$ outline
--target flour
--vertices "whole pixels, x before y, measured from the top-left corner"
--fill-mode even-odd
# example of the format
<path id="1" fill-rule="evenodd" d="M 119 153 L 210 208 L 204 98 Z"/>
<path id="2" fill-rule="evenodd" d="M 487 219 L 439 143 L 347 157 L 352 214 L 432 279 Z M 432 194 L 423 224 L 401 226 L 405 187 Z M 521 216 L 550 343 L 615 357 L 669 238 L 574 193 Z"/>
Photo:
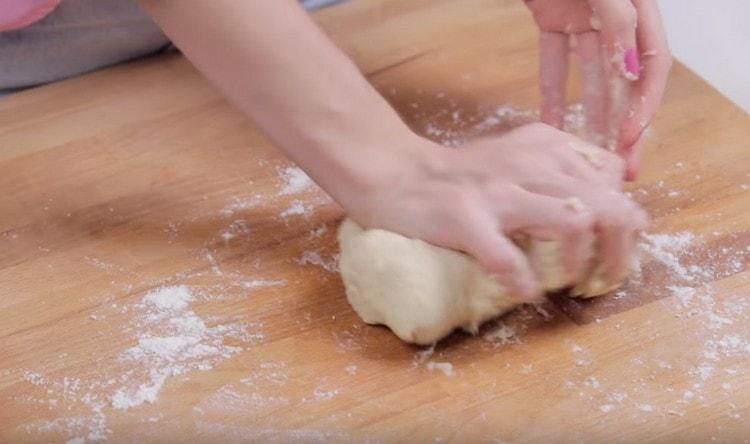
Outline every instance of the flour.
<path id="1" fill-rule="evenodd" d="M 246 221 L 242 220 L 234 220 L 230 225 L 230 226 L 220 232 L 220 237 L 224 242 L 228 242 L 237 237 L 242 237 L 246 236 L 250 233 L 250 229 Z"/>
<path id="2" fill-rule="evenodd" d="M 261 288 L 281 286 L 285 286 L 288 282 L 285 280 L 271 280 L 258 279 L 254 280 L 247 280 L 241 281 L 240 285 L 244 288 L 249 289 Z"/>
<path id="3" fill-rule="evenodd" d="M 242 199 L 237 197 L 233 198 L 233 202 L 222 209 L 220 213 L 225 216 L 230 216 L 238 212 L 250 209 L 256 208 L 266 203 L 266 199 L 260 194 L 247 198 Z"/>
<path id="4" fill-rule="evenodd" d="M 483 339 L 495 343 L 499 345 L 506 345 L 515 344 L 520 342 L 517 336 L 517 333 L 515 329 L 501 322 L 497 328 L 483 335 Z"/>
<path id="5" fill-rule="evenodd" d="M 338 259 L 338 255 L 334 255 L 330 260 L 323 259 L 319 251 L 309 250 L 303 252 L 301 257 L 296 261 L 301 265 L 311 265 L 318 266 L 324 269 L 329 272 L 334 273 L 338 271 L 338 267 L 337 263 Z"/>
<path id="6" fill-rule="evenodd" d="M 291 216 L 302 215 L 309 213 L 312 209 L 312 206 L 300 200 L 294 200 L 288 207 L 279 214 L 283 218 L 287 218 Z"/>
<path id="7" fill-rule="evenodd" d="M 155 403 L 169 378 L 193 371 L 206 371 L 244 349 L 240 344 L 262 339 L 262 333 L 248 331 L 248 325 L 239 323 L 211 325 L 192 309 L 192 305 L 199 300 L 199 291 L 183 284 L 159 288 L 144 295 L 137 304 L 127 305 L 114 303 L 109 305 L 109 309 L 134 316 L 122 331 L 133 333 L 135 343 L 119 352 L 115 362 L 103 362 L 103 367 L 125 366 L 121 373 L 106 373 L 77 378 L 67 376 L 51 378 L 37 371 L 25 370 L 21 374 L 28 383 L 43 390 L 46 396 L 41 400 L 53 410 L 62 400 L 71 411 L 86 411 L 90 413 L 77 416 L 62 416 L 52 420 L 38 421 L 25 424 L 23 428 L 31 433 L 58 432 L 68 434 L 70 442 L 93 442 L 107 439 L 112 433 L 107 424 L 108 409 L 123 410 L 135 408 L 145 403 Z M 229 345 L 224 342 L 234 339 L 239 345 Z M 265 284 L 275 281 L 259 281 L 258 285 Z"/>
<path id="8" fill-rule="evenodd" d="M 655 407 L 653 405 L 647 404 L 638 404 L 637 407 L 638 410 L 645 412 L 653 412 L 655 411 Z"/>
<path id="9" fill-rule="evenodd" d="M 688 287 L 671 285 L 667 287 L 683 306 L 684 307 L 689 306 L 694 297 L 696 293 L 696 288 Z"/>
<path id="10" fill-rule="evenodd" d="M 340 393 L 339 389 L 325 390 L 319 387 L 317 387 L 313 392 L 315 400 L 320 401 L 327 401 L 332 399 Z"/>
<path id="11" fill-rule="evenodd" d="M 692 233 L 686 232 L 674 234 L 645 234 L 644 237 L 647 242 L 640 244 L 640 247 L 657 260 L 668 268 L 672 273 L 686 281 L 694 281 L 695 277 L 681 263 L 679 256 L 684 254 L 686 249 L 696 239 Z"/>
<path id="12" fill-rule="evenodd" d="M 190 307 L 190 303 L 195 301 L 195 296 L 186 285 L 161 288 L 144 296 L 140 305 L 145 315 L 135 321 L 134 330 L 138 332 L 136 345 L 120 353 L 119 360 L 140 369 L 140 373 L 147 375 L 147 380 L 140 383 L 126 385 L 117 389 L 111 399 L 112 406 L 116 409 L 126 410 L 143 404 L 155 402 L 167 379 L 194 370 L 206 371 L 211 369 L 218 362 L 228 358 L 243 350 L 239 347 L 224 345 L 225 336 L 241 336 L 245 331 L 245 327 L 241 325 L 208 327 L 203 320 Z"/>
<path id="13" fill-rule="evenodd" d="M 283 185 L 278 194 L 283 195 L 297 194 L 309 190 L 314 186 L 314 183 L 310 177 L 302 170 L 298 167 L 294 166 L 290 166 L 283 169 L 279 172 L 279 175 L 283 181 Z"/>
<path id="14" fill-rule="evenodd" d="M 426 363 L 426 368 L 430 371 L 437 370 L 441 372 L 446 376 L 451 377 L 455 375 L 453 365 L 449 362 L 435 362 L 431 361 Z"/>
<path id="15" fill-rule="evenodd" d="M 472 115 L 466 115 L 460 110 L 447 110 L 451 118 L 450 125 L 441 125 L 433 121 L 426 122 L 423 128 L 423 133 L 441 145 L 452 147 L 458 147 L 464 144 L 470 139 L 481 136 L 500 128 L 511 128 L 539 121 L 539 115 L 538 111 L 507 105 L 501 105 L 489 110 L 478 110 Z M 567 131 L 574 133 L 580 132 L 585 126 L 586 120 L 583 104 L 577 103 L 569 106 L 564 116 L 564 126 Z M 452 102 L 451 107 L 458 106 Z"/>

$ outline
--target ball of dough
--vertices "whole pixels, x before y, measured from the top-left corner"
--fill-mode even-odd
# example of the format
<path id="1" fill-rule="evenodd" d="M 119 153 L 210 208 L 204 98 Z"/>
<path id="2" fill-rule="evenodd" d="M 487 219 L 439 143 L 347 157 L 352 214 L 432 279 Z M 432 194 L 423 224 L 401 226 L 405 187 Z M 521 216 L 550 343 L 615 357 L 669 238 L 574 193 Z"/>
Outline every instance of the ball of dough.
<path id="1" fill-rule="evenodd" d="M 395 233 L 379 229 L 363 230 L 353 220 L 347 219 L 341 225 L 338 238 L 341 250 L 339 266 L 349 302 L 365 323 L 386 325 L 403 341 L 424 345 L 434 343 L 459 328 L 475 334 L 481 324 L 525 302 L 507 291 L 471 257 L 456 251 L 435 246 L 421 240 L 408 238 Z M 588 297 L 604 294 L 620 284 L 607 284 L 594 272 L 591 277 L 580 283 L 572 282 L 563 271 L 558 242 L 532 240 L 520 243 L 546 290 L 552 291 L 578 284 L 573 291 L 574 296 Z M 593 240 L 590 249 L 593 255 Z"/>

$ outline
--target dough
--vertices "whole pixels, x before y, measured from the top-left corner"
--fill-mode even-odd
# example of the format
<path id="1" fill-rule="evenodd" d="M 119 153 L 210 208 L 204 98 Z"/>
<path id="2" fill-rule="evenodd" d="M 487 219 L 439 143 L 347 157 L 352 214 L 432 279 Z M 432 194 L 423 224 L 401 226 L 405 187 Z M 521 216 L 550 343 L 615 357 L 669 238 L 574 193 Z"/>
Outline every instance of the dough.
<path id="1" fill-rule="evenodd" d="M 339 230 L 340 255 L 339 265 L 348 300 L 365 323 L 387 325 L 401 340 L 423 345 L 434 343 L 460 327 L 474 335 L 481 324 L 521 304 L 521 300 L 508 292 L 472 258 L 460 252 L 438 247 L 417 239 L 411 239 L 392 232 L 377 229 L 364 230 L 351 220 L 346 218 Z M 579 297 L 592 297 L 606 293 L 620 285 L 603 282 L 595 269 L 587 280 L 577 283 L 567 278 L 560 263 L 559 242 L 533 240 L 520 243 L 547 292 L 575 285 L 572 294 Z M 593 254 L 593 241 L 590 250 Z"/>

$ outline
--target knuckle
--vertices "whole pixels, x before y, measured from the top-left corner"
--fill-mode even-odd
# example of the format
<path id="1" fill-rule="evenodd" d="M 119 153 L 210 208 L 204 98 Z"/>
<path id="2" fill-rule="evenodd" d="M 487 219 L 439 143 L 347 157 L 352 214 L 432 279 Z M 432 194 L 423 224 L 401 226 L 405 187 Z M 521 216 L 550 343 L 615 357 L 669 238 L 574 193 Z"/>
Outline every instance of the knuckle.
<path id="1" fill-rule="evenodd" d="M 589 212 L 581 212 L 572 217 L 565 218 L 561 226 L 564 235 L 571 237 L 581 237 L 593 231 L 595 222 L 594 216 Z"/>
<path id="2" fill-rule="evenodd" d="M 628 232 L 640 230 L 644 222 L 644 215 L 642 210 L 634 203 L 624 196 L 622 198 L 614 200 L 605 215 L 602 224 L 606 229 L 613 231 L 617 231 Z"/>

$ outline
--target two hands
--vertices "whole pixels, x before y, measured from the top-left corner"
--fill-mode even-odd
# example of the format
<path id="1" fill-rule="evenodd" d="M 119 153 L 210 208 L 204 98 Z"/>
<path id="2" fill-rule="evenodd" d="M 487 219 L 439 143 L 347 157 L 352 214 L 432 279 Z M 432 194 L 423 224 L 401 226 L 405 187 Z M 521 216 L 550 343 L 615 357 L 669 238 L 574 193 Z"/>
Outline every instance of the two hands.
<path id="1" fill-rule="evenodd" d="M 525 0 L 540 30 L 540 87 L 542 98 L 541 120 L 550 126 L 538 124 L 520 128 L 503 137 L 476 141 L 456 153 L 432 149 L 424 158 L 434 157 L 413 172 L 404 173 L 365 204 L 369 212 L 360 216 L 365 226 L 381 227 L 469 253 L 520 295 L 532 297 L 539 291 L 535 275 L 521 250 L 509 239 L 519 233 L 541 239 L 561 241 L 567 273 L 580 277 L 590 269 L 589 259 L 582 249 L 593 237 L 599 240 L 600 269 L 606 282 L 618 282 L 626 276 L 637 233 L 646 227 L 647 215 L 621 192 L 622 179 L 634 180 L 639 171 L 642 135 L 660 105 L 672 60 L 655 0 Z M 599 157 L 599 165 L 588 161 L 572 147 L 585 143 L 550 127 L 562 128 L 566 104 L 568 59 L 574 42 L 580 59 L 587 123 L 584 139 L 618 153 L 619 157 L 594 145 L 587 148 Z M 583 201 L 583 211 L 576 212 L 570 205 L 571 196 Z"/>
<path id="2" fill-rule="evenodd" d="M 645 214 L 621 192 L 622 178 L 636 174 L 638 153 L 634 145 L 659 103 L 670 62 L 654 0 L 532 0 L 528 2 L 542 31 L 542 60 L 543 120 L 550 124 L 531 124 L 499 137 L 477 140 L 458 150 L 447 149 L 414 134 L 345 54 L 337 48 L 293 0 L 265 2 L 237 2 L 233 0 L 195 0 L 185 9 L 182 0 L 140 0 L 142 5 L 195 66 L 321 186 L 339 202 L 355 221 L 366 228 L 382 228 L 471 254 L 513 292 L 531 298 L 540 290 L 532 268 L 510 238 L 520 234 L 562 242 L 568 272 L 575 276 L 589 269 L 582 247 L 595 235 L 600 245 L 601 270 L 606 280 L 615 282 L 625 274 L 635 234 L 645 226 Z M 577 34 L 588 89 L 585 95 L 593 136 L 600 132 L 617 143 L 620 157 L 558 130 L 565 99 L 563 86 L 567 69 L 569 34 Z"/>

